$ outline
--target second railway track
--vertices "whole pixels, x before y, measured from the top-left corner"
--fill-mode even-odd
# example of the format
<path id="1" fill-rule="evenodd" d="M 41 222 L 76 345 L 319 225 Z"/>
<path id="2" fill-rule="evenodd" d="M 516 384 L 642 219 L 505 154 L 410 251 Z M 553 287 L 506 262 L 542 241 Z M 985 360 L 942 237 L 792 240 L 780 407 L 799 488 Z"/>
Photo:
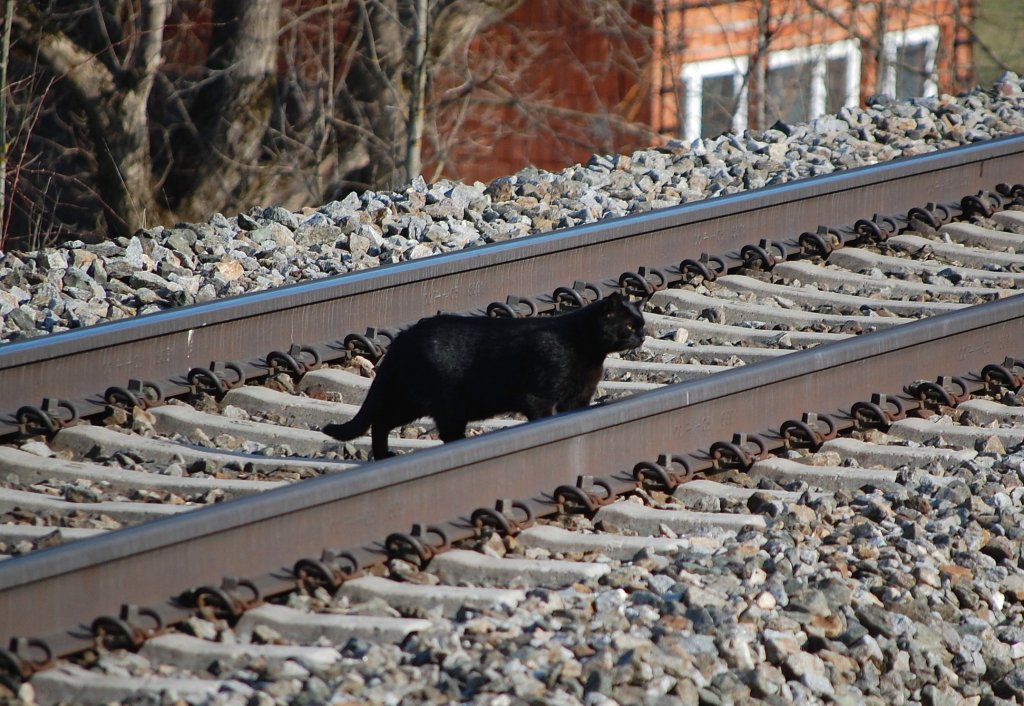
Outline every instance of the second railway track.
<path id="1" fill-rule="evenodd" d="M 53 655 L 93 641 L 86 627 L 97 615 L 116 614 L 122 604 L 153 607 L 164 623 L 189 613 L 168 598 L 227 576 L 251 577 L 263 596 L 284 590 L 296 581 L 289 571 L 299 557 L 316 557 L 326 548 L 344 549 L 362 566 L 385 556 L 384 539 L 420 526 L 445 525 L 444 537 L 475 534 L 469 514 L 502 498 L 553 508 L 555 489 L 606 477 L 611 491 L 637 486 L 620 472 L 666 455 L 651 473 L 663 473 L 672 454 L 692 454 L 697 471 L 715 468 L 722 454 L 742 456 L 760 444 L 728 435 L 735 431 L 760 432 L 807 412 L 846 410 L 861 401 L 860 414 L 886 414 L 911 382 L 974 372 L 1021 351 L 1024 308 L 1015 297 L 1024 279 L 1024 220 L 1018 214 L 1024 137 L 977 146 L 456 255 L 123 322 L 77 333 L 0 347 L 0 385 L 5 391 L 0 425 L 45 433 L 0 448 L 6 481 L 7 547 L 29 551 L 40 536 L 58 542 L 168 514 L 175 516 L 0 563 L 1 616 L 7 637 L 42 638 Z M 601 393 L 609 399 L 647 391 L 616 403 L 365 466 L 365 446 L 330 443 L 316 429 L 353 409 L 368 381 L 355 366 L 375 357 L 382 333 L 443 309 L 519 315 L 571 305 L 618 288 L 650 299 L 645 312 L 652 335 L 639 351 L 609 360 Z M 391 446 L 408 450 L 435 445 L 427 426 L 408 428 Z M 920 387 L 922 397 L 956 394 L 960 382 L 940 381 Z M 194 403 L 144 404 L 174 394 Z M 71 411 L 98 423 L 64 425 Z M 767 444 L 780 449 L 786 442 L 778 435 Z M 348 364 L 314 370 L 319 362 Z M 216 506 L 181 514 L 195 504 Z M 249 377 L 262 384 L 233 386 Z"/>

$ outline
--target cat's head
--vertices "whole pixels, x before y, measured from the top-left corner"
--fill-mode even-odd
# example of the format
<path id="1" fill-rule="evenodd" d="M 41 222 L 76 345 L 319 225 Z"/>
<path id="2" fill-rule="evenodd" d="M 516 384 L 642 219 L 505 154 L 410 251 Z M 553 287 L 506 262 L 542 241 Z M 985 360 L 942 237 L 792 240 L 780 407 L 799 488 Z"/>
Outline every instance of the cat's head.
<path id="1" fill-rule="evenodd" d="M 644 318 L 638 306 L 617 292 L 592 305 L 600 309 L 599 323 L 602 346 L 608 353 L 628 350 L 642 345 L 644 338 Z"/>

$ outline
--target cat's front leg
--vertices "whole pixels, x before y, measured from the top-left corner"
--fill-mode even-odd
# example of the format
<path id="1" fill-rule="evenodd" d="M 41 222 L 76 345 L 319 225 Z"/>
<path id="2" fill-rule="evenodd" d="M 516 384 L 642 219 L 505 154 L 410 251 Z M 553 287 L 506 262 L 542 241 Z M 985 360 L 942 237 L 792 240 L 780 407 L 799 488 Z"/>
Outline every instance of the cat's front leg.
<path id="1" fill-rule="evenodd" d="M 441 440 L 446 443 L 452 441 L 465 438 L 465 431 L 468 420 L 458 417 L 447 417 L 434 419 L 437 425 L 438 434 Z"/>

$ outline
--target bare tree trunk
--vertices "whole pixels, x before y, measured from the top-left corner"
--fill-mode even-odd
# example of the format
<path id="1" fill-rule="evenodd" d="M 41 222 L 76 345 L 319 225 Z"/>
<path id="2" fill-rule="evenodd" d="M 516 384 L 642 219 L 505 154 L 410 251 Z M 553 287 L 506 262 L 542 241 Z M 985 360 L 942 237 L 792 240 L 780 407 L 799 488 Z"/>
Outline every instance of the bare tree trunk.
<path id="1" fill-rule="evenodd" d="M 424 129 L 424 114 L 427 73 L 426 55 L 428 40 L 428 0 L 415 0 L 415 22 L 411 68 L 412 75 L 407 130 L 407 141 L 405 165 L 406 180 L 411 182 L 421 171 L 422 138 Z"/>
<path id="2" fill-rule="evenodd" d="M 14 0 L 6 0 L 4 7 L 2 35 L 0 39 L 0 249 L 2 249 L 6 240 L 7 231 L 6 208 L 6 180 L 9 145 L 7 134 L 7 69 L 9 57 L 9 51 L 14 9 Z"/>
<path id="3" fill-rule="evenodd" d="M 766 103 L 767 97 L 767 64 L 768 48 L 771 40 L 769 23 L 771 0 L 761 0 L 758 7 L 757 26 L 757 47 L 751 71 L 752 77 L 750 94 L 754 107 L 754 129 L 763 130 L 767 127 L 766 123 L 767 109 Z"/>
<path id="4" fill-rule="evenodd" d="M 151 157 L 148 137 L 147 102 L 161 58 L 160 53 L 165 20 L 169 9 L 169 0 L 144 0 L 141 4 L 141 24 L 136 52 L 125 69 L 100 96 L 100 103 L 110 107 L 105 111 L 95 110 L 91 104 L 87 109 L 99 159 L 99 184 L 108 209 L 108 222 L 114 232 L 124 235 L 132 232 L 161 217 L 153 195 L 151 172 Z"/>
<path id="5" fill-rule="evenodd" d="M 404 57 L 404 45 L 399 18 L 399 0 L 358 0 L 351 32 L 356 54 L 344 81 L 345 97 L 338 101 L 350 131 L 349 142 L 365 144 L 369 157 L 368 163 L 361 174 L 354 175 L 356 187 L 392 188 L 397 186 L 403 161 L 400 153 L 405 122 L 401 107 L 408 104 L 401 81 Z"/>
<path id="6" fill-rule="evenodd" d="M 147 114 L 147 103 L 160 62 L 164 26 L 170 0 L 141 0 L 133 53 L 119 59 L 112 50 L 96 56 L 77 45 L 66 35 L 34 17 L 31 27 L 43 30 L 33 37 L 40 60 L 56 74 L 62 76 L 85 113 L 97 171 L 96 190 L 100 197 L 108 226 L 113 234 L 126 235 L 160 217 L 161 211 L 153 197 Z M 30 6 L 25 12 L 36 12 Z"/>
<path id="7" fill-rule="evenodd" d="M 192 134 L 176 143 L 172 171 L 166 191 L 174 196 L 171 205 L 180 217 L 199 218 L 234 202 L 259 169 L 259 160 L 276 101 L 277 39 L 280 24 L 281 0 L 220 0 L 215 3 L 212 42 L 214 49 L 206 63 L 207 78 L 191 105 Z"/>
<path id="8" fill-rule="evenodd" d="M 873 50 L 874 54 L 875 78 L 874 95 L 880 96 L 884 93 L 886 74 L 888 61 L 886 56 L 885 37 L 887 30 L 887 22 L 888 8 L 885 0 L 880 0 L 876 10 L 875 33 Z"/>

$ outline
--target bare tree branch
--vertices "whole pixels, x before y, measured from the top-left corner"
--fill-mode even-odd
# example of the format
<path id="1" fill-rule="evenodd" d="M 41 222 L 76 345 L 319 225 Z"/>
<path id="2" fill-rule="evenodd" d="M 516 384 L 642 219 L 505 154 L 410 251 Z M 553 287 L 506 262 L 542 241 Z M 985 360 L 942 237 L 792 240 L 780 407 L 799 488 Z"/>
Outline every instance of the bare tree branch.
<path id="1" fill-rule="evenodd" d="M 100 100 L 102 96 L 111 92 L 115 83 L 113 74 L 102 64 L 96 61 L 96 56 L 76 44 L 66 35 L 42 24 L 41 20 L 30 16 L 28 20 L 21 16 L 14 16 L 14 28 L 19 31 L 19 41 L 29 47 L 54 74 L 67 78 L 84 101 Z"/>

